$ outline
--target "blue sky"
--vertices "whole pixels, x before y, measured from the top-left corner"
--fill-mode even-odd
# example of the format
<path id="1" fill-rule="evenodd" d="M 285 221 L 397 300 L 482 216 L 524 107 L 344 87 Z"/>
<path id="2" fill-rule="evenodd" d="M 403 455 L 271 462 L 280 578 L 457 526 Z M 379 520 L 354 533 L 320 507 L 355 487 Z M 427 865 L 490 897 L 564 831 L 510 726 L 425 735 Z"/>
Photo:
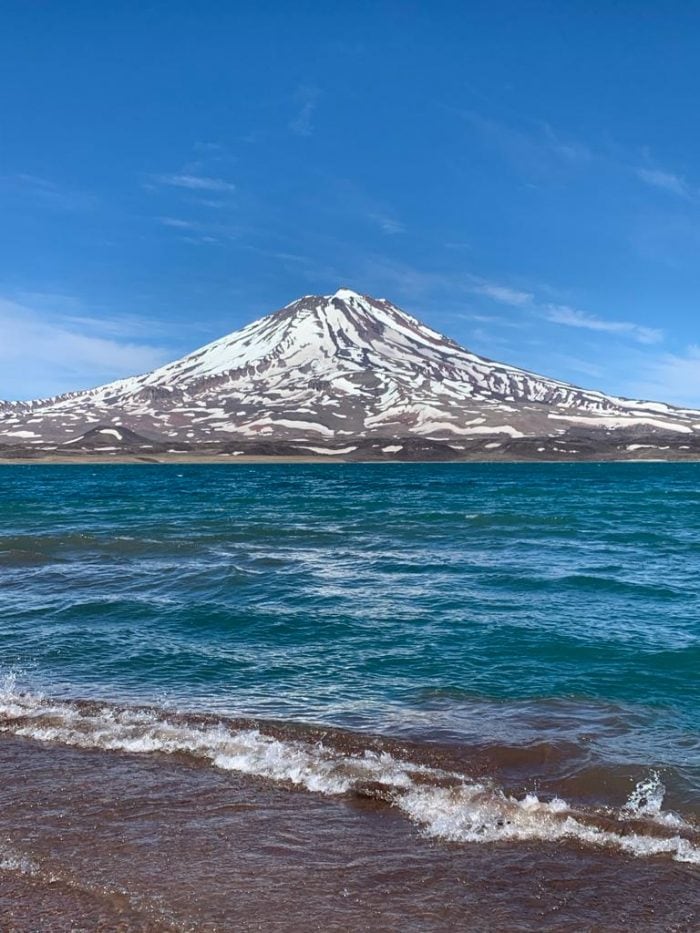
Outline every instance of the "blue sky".
<path id="1" fill-rule="evenodd" d="M 393 301 L 477 352 L 590 387 L 700 406 L 700 23 L 700 8 L 695 3 L 497 2 L 181 2 L 59 3 L 5 0 L 0 27 L 0 398 L 27 398 L 83 387 L 151 368 L 306 294 L 334 292 L 340 284 Z"/>

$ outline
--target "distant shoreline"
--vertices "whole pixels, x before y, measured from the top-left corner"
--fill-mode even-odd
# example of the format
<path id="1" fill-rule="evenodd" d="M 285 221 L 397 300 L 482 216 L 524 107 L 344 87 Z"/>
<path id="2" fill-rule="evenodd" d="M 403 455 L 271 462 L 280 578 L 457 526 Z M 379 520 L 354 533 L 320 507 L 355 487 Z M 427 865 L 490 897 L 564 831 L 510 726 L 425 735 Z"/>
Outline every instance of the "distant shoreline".
<path id="1" fill-rule="evenodd" d="M 174 465 L 197 464 L 212 465 L 245 464 L 358 464 L 475 464 L 519 463 L 525 464 L 583 463 L 700 463 L 700 455 L 685 455 L 684 451 L 682 455 L 661 458 L 640 456 L 614 457 L 597 456 L 587 457 L 536 458 L 480 456 L 443 459 L 436 458 L 410 459 L 356 459 L 340 456 L 243 455 L 235 456 L 224 454 L 191 454 L 160 456 L 124 455 L 110 457 L 90 454 L 66 457 L 50 456 L 0 458 L 0 466 L 17 465 Z"/>

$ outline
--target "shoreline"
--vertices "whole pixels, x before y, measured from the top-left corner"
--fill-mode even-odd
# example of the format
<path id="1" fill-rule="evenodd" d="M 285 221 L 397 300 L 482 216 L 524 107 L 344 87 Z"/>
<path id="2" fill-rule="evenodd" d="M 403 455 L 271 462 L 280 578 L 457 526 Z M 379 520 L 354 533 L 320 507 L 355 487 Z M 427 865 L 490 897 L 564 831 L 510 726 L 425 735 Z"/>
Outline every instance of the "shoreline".
<path id="1" fill-rule="evenodd" d="M 236 929 L 282 931 L 312 929 L 346 933 L 374 930 L 436 931 L 517 929 L 656 929 L 693 930 L 699 902 L 692 867 L 663 858 L 636 858 L 563 840 L 554 853 L 550 844 L 534 841 L 514 844 L 437 844 L 380 799 L 316 795 L 240 773 L 207 768 L 173 757 L 47 745 L 27 738 L 1 736 L 0 756 L 7 779 L 5 824 L 0 852 L 0 909 L 13 930 L 138 929 L 151 931 Z"/>
<path id="2" fill-rule="evenodd" d="M 668 824 L 663 813 L 630 808 L 629 798 L 638 782 L 648 783 L 653 764 L 578 756 L 571 745 L 565 751 L 557 722 L 563 703 L 538 700 L 536 716 L 540 726 L 526 737 L 499 733 L 462 735 L 449 728 L 422 729 L 419 723 L 397 730 L 374 723 L 347 724 L 295 715 L 284 718 L 263 713 L 177 704 L 160 705 L 146 699 L 82 693 L 64 696 L 11 688 L 0 693 L 0 735 L 43 742 L 47 750 L 74 747 L 90 750 L 177 760 L 201 768 L 238 772 L 308 793 L 374 799 L 396 807 L 408 786 L 403 778 L 415 779 L 423 790 L 479 785 L 483 797 L 492 796 L 491 806 L 506 807 L 538 789 L 544 812 L 550 799 L 566 801 L 570 812 L 592 829 L 604 817 L 605 828 L 642 830 L 650 840 L 679 832 L 697 847 L 691 863 L 700 865 L 700 806 L 695 787 L 676 765 L 665 763 L 664 808 L 681 819 Z M 522 834 L 503 833 L 503 842 L 538 840 L 538 834 L 524 824 Z M 575 719 L 589 714 L 586 706 L 571 700 L 566 708 Z M 540 840 L 556 846 L 561 840 L 545 833 Z M 595 849 L 599 842 L 582 834 L 581 842 Z M 433 838 L 455 842 L 438 829 Z M 274 748 L 273 759 L 259 752 Z M 235 745 L 237 754 L 227 759 Z"/>
<path id="3" fill-rule="evenodd" d="M 391 464 L 396 465 L 429 464 L 518 464 L 530 465 L 566 463 L 570 464 L 631 463 L 700 463 L 700 455 L 686 456 L 684 451 L 684 455 L 660 458 L 640 456 L 616 457 L 563 457 L 555 459 L 549 458 L 495 457 L 416 458 L 412 459 L 384 458 L 363 459 L 329 455 L 247 455 L 233 456 L 229 454 L 192 454 L 157 456 L 129 454 L 111 456 L 97 455 L 0 457 L 0 466 L 17 465 L 124 465 L 132 464 L 157 465 L 214 464 L 218 465 L 235 464 L 322 464 Z"/>
<path id="4" fill-rule="evenodd" d="M 46 710 L 22 710 L 20 695 L 12 700 L 0 739 L 0 759 L 6 779 L 6 818 L 0 848 L 0 909 L 22 929 L 130 928 L 158 931 L 192 929 L 323 929 L 346 933 L 373 930 L 513 929 L 526 922 L 530 928 L 656 929 L 661 915 L 668 930 L 691 931 L 700 901 L 692 883 L 698 872 L 688 857 L 694 842 L 669 842 L 679 830 L 647 816 L 576 807 L 564 814 L 559 798 L 539 789 L 540 798 L 502 796 L 488 778 L 493 755 L 485 748 L 478 762 L 470 749 L 393 739 L 319 726 L 234 719 L 138 707 L 110 706 L 102 701 L 43 701 Z M 501 761 L 508 771 L 514 764 L 511 750 Z M 688 824 L 682 836 L 698 837 Z"/>

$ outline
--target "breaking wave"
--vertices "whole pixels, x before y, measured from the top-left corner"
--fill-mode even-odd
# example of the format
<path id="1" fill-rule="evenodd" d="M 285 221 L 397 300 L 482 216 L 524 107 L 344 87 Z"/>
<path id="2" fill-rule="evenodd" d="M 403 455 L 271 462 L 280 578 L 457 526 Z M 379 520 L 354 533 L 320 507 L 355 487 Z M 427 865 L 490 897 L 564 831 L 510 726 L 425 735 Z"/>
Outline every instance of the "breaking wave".
<path id="1" fill-rule="evenodd" d="M 353 795 L 375 798 L 396 808 L 428 835 L 454 843 L 529 842 L 554 843 L 566 841 L 610 849 L 635 857 L 667 856 L 677 861 L 700 865 L 700 831 L 680 817 L 663 811 L 664 785 L 654 772 L 636 786 L 625 805 L 618 810 L 577 807 L 558 797 L 543 800 L 531 792 L 519 798 L 508 793 L 493 782 L 404 759 L 390 752 L 367 749 L 350 753 L 325 740 L 281 737 L 257 724 L 185 716 L 160 710 L 81 701 L 57 701 L 39 694 L 19 692 L 10 680 L 0 692 L 0 731 L 48 743 L 137 754 L 159 753 L 184 755 L 209 766 L 299 787 L 321 795 Z"/>

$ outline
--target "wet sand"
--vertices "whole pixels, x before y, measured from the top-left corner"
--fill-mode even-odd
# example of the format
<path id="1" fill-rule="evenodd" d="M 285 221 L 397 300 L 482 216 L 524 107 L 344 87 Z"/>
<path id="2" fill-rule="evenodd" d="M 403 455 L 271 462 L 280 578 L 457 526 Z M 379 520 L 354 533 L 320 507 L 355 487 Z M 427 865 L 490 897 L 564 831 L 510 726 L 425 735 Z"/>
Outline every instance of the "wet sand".
<path id="1" fill-rule="evenodd" d="M 185 756 L 148 755 L 64 747 L 6 734 L 0 737 L 0 766 L 3 778 L 0 889 L 0 909 L 6 930 L 260 930 L 271 931 L 614 930 L 696 931 L 700 900 L 700 870 L 662 858 L 640 859 L 570 843 L 555 846 L 523 843 L 455 844 L 429 839 L 381 800 L 359 797 L 329 798 L 258 778 L 201 766 Z"/>

